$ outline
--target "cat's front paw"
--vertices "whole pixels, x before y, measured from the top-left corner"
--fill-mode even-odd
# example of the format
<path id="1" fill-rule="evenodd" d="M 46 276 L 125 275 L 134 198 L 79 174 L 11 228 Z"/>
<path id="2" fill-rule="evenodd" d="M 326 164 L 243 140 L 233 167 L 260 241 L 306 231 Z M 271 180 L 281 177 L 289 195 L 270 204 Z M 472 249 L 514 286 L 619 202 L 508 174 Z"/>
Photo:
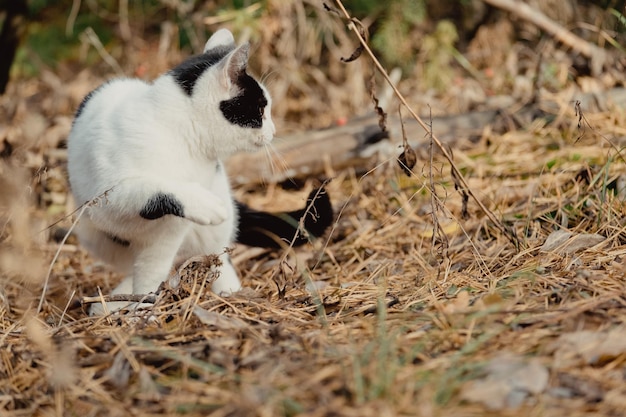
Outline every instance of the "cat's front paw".
<path id="1" fill-rule="evenodd" d="M 222 223 L 229 218 L 229 212 L 222 199 L 206 189 L 201 189 L 189 203 L 189 207 L 185 207 L 185 213 L 184 217 L 200 225 L 217 225 Z"/>

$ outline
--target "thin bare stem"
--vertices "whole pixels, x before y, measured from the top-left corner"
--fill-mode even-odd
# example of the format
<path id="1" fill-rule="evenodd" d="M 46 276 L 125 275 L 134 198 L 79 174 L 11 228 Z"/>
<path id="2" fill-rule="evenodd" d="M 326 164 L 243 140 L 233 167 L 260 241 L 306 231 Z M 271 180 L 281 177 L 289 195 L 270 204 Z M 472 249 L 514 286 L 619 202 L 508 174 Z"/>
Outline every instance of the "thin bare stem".
<path id="1" fill-rule="evenodd" d="M 39 302 L 37 309 L 37 314 L 40 313 L 44 302 L 51 274 L 52 274 L 52 269 L 57 260 L 63 246 L 86 209 L 90 206 L 88 204 L 84 204 L 82 207 L 75 220 L 72 224 L 60 243 L 59 244 L 56 252 L 50 264 L 47 272 Z"/>
<path id="2" fill-rule="evenodd" d="M 85 203 L 79 207 L 77 216 L 59 244 L 56 252 L 50 264 L 48 269 L 37 309 L 37 313 L 40 313 L 43 305 L 53 267 L 59 256 L 63 246 L 87 208 L 99 203 L 102 199 L 106 199 L 107 195 L 112 189 L 112 187 L 93 199 Z"/>

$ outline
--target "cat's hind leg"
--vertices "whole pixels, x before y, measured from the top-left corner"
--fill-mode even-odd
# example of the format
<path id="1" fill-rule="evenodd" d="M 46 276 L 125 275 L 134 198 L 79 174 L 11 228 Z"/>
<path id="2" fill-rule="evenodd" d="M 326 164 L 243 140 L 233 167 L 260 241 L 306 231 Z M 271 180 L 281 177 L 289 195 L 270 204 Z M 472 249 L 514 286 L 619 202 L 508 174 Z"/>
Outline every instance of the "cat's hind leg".
<path id="1" fill-rule="evenodd" d="M 114 267 L 116 271 L 123 274 L 127 274 L 132 272 L 133 256 L 129 241 L 125 241 L 115 236 L 102 231 L 96 228 L 88 216 L 84 216 L 79 219 L 75 229 L 75 232 L 82 246 L 88 250 L 91 254 Z"/>
<path id="2" fill-rule="evenodd" d="M 189 224 L 185 224 L 181 219 L 168 219 L 168 223 L 179 223 L 177 227 L 161 228 L 158 234 L 153 235 L 154 242 L 146 243 L 139 248 L 136 248 L 136 255 L 133 270 L 132 294 L 147 294 L 155 292 L 159 287 L 162 282 L 168 278 L 176 257 L 178 251 L 190 226 Z M 117 287 L 114 292 L 118 291 Z"/>
<path id="3" fill-rule="evenodd" d="M 176 218 L 166 218 L 155 222 L 150 233 L 134 240 L 131 247 L 133 255 L 132 271 L 110 294 L 115 295 L 124 294 L 143 295 L 155 294 L 162 282 L 168 278 L 176 255 L 188 230 L 191 225 L 182 219 Z M 131 309 L 150 307 L 152 304 L 121 301 L 117 302 L 108 302 L 106 310 L 114 312 L 127 307 Z M 90 314 L 101 314 L 105 311 L 103 306 L 99 304 L 94 304 L 91 309 Z"/>

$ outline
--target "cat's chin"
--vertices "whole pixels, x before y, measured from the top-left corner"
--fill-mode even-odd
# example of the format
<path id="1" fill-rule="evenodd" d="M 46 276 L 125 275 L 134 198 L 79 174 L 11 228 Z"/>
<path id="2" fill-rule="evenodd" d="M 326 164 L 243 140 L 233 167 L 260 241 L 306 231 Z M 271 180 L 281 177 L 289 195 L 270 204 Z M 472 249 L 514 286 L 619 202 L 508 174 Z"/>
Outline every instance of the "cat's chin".
<path id="1" fill-rule="evenodd" d="M 272 138 L 268 139 L 263 138 L 261 137 L 254 141 L 250 147 L 250 151 L 255 151 L 260 149 L 272 143 Z"/>

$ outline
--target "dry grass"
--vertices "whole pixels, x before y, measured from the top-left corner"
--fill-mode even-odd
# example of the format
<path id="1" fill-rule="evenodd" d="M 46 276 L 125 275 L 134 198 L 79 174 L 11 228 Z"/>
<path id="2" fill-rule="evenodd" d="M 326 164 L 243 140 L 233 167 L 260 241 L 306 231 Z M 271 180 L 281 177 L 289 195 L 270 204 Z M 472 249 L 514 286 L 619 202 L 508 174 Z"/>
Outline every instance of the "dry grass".
<path id="1" fill-rule="evenodd" d="M 71 119 L 71 110 L 91 81 L 73 80 L 63 89 L 54 88 L 51 73 L 43 82 L 23 81 L 14 84 L 0 106 L 11 122 L 0 133 L 0 139 L 21 145 L 1 168 L 0 213 L 0 409 L 5 416 L 146 416 L 163 415 L 262 416 L 523 415 L 560 416 L 621 415 L 626 407 L 624 400 L 626 235 L 625 190 L 613 190 L 626 179 L 626 165 L 607 140 L 622 150 L 626 112 L 621 108 L 585 115 L 592 129 L 578 130 L 574 105 L 564 102 L 555 124 L 540 122 L 497 137 L 486 130 L 480 141 L 454 149 L 455 160 L 475 193 L 521 240 L 518 249 L 470 202 L 468 219 L 460 220 L 462 204 L 444 160 L 436 157 L 432 169 L 419 160 L 413 177 L 405 177 L 394 160 L 383 161 L 363 177 L 344 171 L 328 187 L 339 216 L 326 241 L 287 254 L 235 249 L 246 290 L 223 300 L 206 290 L 211 274 L 200 263 L 183 274 L 181 287 L 162 290 L 151 316 L 89 318 L 75 300 L 94 294 L 98 285 L 105 294 L 119 279 L 70 241 L 61 247 L 41 314 L 35 314 L 45 270 L 57 249 L 53 230 L 39 231 L 73 209 L 65 198 L 64 150 L 59 147 Z M 563 227 L 579 236 L 598 234 L 605 238 L 601 243 L 570 252 L 565 245 L 541 249 L 549 236 Z M 442 208 L 435 214 L 447 236 L 446 260 L 440 239 L 433 241 L 432 200 L 428 191 L 431 172 Z M 271 200 L 300 201 L 291 193 L 271 187 L 272 197 L 252 196 L 250 203 L 261 207 Z M 12 177 L 21 165 L 33 175 L 29 188 Z M 29 204 L 24 190 L 33 190 Z"/>

